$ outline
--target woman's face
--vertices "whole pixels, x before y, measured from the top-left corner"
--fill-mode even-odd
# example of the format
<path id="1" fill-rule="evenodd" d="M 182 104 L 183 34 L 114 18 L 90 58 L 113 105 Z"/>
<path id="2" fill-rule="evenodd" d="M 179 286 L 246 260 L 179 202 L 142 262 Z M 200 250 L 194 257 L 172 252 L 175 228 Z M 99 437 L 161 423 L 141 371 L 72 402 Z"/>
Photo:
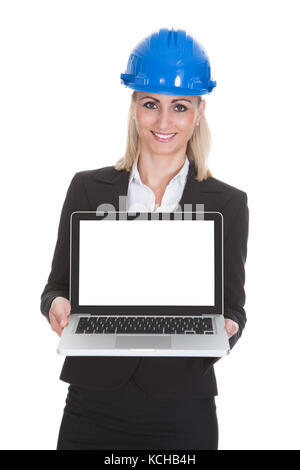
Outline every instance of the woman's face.
<path id="1" fill-rule="evenodd" d="M 176 153 L 182 149 L 186 150 L 186 146 L 194 131 L 196 124 L 200 119 L 205 109 L 205 102 L 203 99 L 199 109 L 197 96 L 185 96 L 157 94 L 137 91 L 137 99 L 135 111 L 136 124 L 142 147 L 147 149 L 151 152 L 158 154 L 162 153 L 166 154 L 171 153 Z M 169 139 L 163 140 L 154 136 L 154 133 L 167 135 L 176 134 Z"/>

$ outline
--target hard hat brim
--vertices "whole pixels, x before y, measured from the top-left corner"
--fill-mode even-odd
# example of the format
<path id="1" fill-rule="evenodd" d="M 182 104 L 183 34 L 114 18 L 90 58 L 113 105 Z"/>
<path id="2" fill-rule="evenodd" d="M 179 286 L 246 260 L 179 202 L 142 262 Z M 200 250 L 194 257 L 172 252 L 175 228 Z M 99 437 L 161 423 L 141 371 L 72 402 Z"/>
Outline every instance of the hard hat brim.
<path id="1" fill-rule="evenodd" d="M 178 96 L 182 95 L 183 96 L 201 96 L 206 94 L 210 94 L 213 88 L 213 86 L 210 90 L 206 89 L 202 89 L 194 90 L 186 88 L 178 88 L 177 91 L 175 87 L 151 86 L 146 86 L 131 84 L 126 84 L 122 81 L 120 82 L 127 87 L 139 91 L 160 94 L 174 95 Z"/>

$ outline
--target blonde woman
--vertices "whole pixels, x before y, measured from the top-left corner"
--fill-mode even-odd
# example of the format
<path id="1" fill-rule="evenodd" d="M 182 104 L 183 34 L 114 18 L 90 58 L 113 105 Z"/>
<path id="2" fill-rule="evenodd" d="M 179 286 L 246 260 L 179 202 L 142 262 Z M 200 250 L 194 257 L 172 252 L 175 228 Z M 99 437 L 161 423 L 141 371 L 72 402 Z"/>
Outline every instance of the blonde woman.
<path id="1" fill-rule="evenodd" d="M 241 336 L 246 322 L 244 289 L 249 217 L 246 193 L 213 177 L 207 166 L 211 138 L 205 115 L 206 103 L 202 96 L 212 91 L 216 84 L 210 77 L 210 65 L 206 52 L 200 44 L 183 30 L 162 29 L 143 39 L 130 54 L 126 74 L 121 74 L 122 83 L 133 90 L 128 118 L 128 136 L 125 154 L 115 165 L 76 173 L 71 182 L 63 205 L 51 272 L 41 297 L 41 311 L 47 318 L 53 330 L 60 336 L 70 313 L 69 290 L 69 222 L 71 213 L 78 210 L 95 211 L 108 205 L 119 211 L 121 202 L 126 201 L 126 210 L 135 211 L 139 210 L 169 212 L 194 208 L 196 204 L 204 204 L 204 210 L 222 212 L 224 222 L 224 301 L 225 321 L 231 349 Z M 66 357 L 60 379 L 70 384 L 58 439 L 57 449 L 218 449 L 218 425 L 215 398 L 218 392 L 213 365 L 218 358 L 184 357 Z M 132 253 L 138 271 L 143 262 L 142 253 Z M 183 253 L 186 240 L 178 248 L 178 257 Z"/>

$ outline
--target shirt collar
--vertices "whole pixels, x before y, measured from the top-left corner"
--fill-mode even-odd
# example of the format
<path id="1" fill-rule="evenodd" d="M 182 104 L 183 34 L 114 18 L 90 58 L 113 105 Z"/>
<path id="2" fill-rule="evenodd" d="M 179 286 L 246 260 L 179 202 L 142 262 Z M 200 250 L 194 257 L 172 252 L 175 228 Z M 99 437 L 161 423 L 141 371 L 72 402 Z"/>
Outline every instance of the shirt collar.
<path id="1" fill-rule="evenodd" d="M 185 179 L 188 172 L 190 162 L 186 154 L 185 164 L 184 162 L 184 164 L 180 171 L 174 176 L 170 182 L 171 182 L 176 179 L 180 179 L 180 182 L 183 183 L 185 182 Z M 138 162 L 138 158 L 134 163 L 131 170 L 129 180 L 129 185 L 133 179 L 137 179 L 135 180 L 137 181 L 142 184 L 142 183 L 139 172 L 137 166 Z"/>

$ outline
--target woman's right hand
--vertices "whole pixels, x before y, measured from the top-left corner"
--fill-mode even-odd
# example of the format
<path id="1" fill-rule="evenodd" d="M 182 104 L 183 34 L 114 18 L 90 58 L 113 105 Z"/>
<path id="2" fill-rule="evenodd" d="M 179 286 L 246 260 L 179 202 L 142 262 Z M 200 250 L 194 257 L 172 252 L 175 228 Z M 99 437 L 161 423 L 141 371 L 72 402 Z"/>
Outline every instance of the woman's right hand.
<path id="1" fill-rule="evenodd" d="M 70 301 L 64 297 L 57 296 L 53 300 L 49 312 L 49 317 L 52 330 L 56 332 L 60 336 L 61 336 L 63 329 L 68 323 L 68 318 L 70 313 L 71 307 Z"/>

